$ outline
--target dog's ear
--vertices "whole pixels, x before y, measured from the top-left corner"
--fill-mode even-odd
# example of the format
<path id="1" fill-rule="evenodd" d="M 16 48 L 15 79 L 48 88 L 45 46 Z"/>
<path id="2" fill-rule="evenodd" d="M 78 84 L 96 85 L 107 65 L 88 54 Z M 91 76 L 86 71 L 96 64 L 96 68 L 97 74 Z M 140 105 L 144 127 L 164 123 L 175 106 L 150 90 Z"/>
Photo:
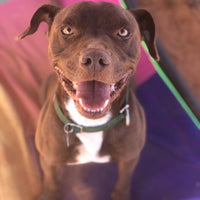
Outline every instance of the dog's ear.
<path id="1" fill-rule="evenodd" d="M 30 35 L 36 32 L 41 22 L 46 22 L 48 24 L 49 30 L 50 30 L 52 23 L 56 14 L 61 8 L 51 5 L 46 4 L 46 5 L 41 6 L 34 14 L 31 20 L 30 25 L 21 35 L 19 35 L 17 39 L 22 39 L 28 35 Z"/>
<path id="2" fill-rule="evenodd" d="M 143 9 L 130 9 L 129 11 L 133 14 L 138 23 L 140 30 L 142 38 L 145 42 L 146 43 L 148 48 L 151 55 L 155 60 L 159 61 L 159 57 L 156 45 L 155 32 L 155 26 L 154 21 L 150 13 L 147 11 Z"/>

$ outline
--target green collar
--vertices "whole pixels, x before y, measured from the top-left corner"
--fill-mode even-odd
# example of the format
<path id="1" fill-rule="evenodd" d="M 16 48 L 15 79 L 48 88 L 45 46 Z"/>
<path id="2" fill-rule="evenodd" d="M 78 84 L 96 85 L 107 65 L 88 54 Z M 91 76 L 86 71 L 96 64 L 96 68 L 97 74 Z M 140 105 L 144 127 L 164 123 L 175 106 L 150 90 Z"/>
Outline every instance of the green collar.
<path id="1" fill-rule="evenodd" d="M 113 127 L 125 118 L 126 122 L 126 126 L 129 126 L 130 122 L 129 109 L 128 98 L 129 100 L 129 90 L 126 95 L 125 106 L 122 108 L 117 116 L 106 123 L 102 125 L 93 127 L 89 127 L 83 126 L 80 125 L 75 123 L 66 117 L 58 104 L 56 97 L 54 99 L 54 108 L 59 119 L 63 122 L 64 126 L 64 131 L 67 135 L 67 146 L 69 146 L 69 134 L 72 133 L 78 133 L 85 132 L 90 133 L 94 132 L 103 131 L 107 130 Z"/>

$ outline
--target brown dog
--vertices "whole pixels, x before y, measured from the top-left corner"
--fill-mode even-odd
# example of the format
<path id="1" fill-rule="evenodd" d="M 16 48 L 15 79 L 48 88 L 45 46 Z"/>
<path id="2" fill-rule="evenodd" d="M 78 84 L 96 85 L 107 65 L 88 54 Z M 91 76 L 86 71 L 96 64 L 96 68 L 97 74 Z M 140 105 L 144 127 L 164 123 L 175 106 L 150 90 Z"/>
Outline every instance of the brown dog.
<path id="1" fill-rule="evenodd" d="M 49 38 L 49 56 L 58 78 L 52 77 L 47 81 L 45 93 L 47 97 L 41 113 L 37 129 L 36 138 L 36 145 L 40 155 L 41 163 L 44 174 L 44 187 L 39 199 L 51 200 L 60 199 L 59 194 L 59 175 L 60 167 L 67 164 L 78 164 L 92 162 L 107 162 L 114 161 L 118 162 L 119 177 L 111 196 L 113 200 L 126 200 L 131 198 L 129 193 L 131 176 L 136 165 L 145 142 L 145 121 L 143 109 L 134 95 L 133 82 L 132 78 L 140 56 L 140 43 L 143 38 L 146 42 L 152 57 L 158 60 L 157 50 L 155 46 L 155 26 L 151 16 L 146 10 L 126 10 L 114 4 L 103 2 L 99 3 L 87 2 L 80 2 L 66 8 L 60 8 L 50 5 L 45 5 L 39 8 L 33 16 L 29 27 L 24 33 L 19 36 L 20 39 L 35 32 L 42 21 L 46 22 L 49 26 L 48 36 Z"/>

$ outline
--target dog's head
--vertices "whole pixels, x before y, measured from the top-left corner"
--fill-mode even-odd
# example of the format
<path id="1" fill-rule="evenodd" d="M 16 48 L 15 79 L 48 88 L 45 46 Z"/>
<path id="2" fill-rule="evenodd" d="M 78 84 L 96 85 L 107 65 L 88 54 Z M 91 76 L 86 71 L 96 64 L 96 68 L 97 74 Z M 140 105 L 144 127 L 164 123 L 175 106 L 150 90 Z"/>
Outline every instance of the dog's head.
<path id="1" fill-rule="evenodd" d="M 49 41 L 49 54 L 51 62 L 57 73 L 63 88 L 74 101 L 79 112 L 83 115 L 89 118 L 98 118 L 106 114 L 110 108 L 111 104 L 119 95 L 134 72 L 140 56 L 140 48 L 141 40 L 145 40 L 151 54 L 154 59 L 158 60 L 157 50 L 155 44 L 155 26 L 152 17 L 146 10 L 141 9 L 133 10 L 126 10 L 114 4 L 103 2 L 98 3 L 90 2 L 80 2 L 65 8 L 60 8 L 50 5 L 44 5 L 37 10 L 33 16 L 29 27 L 18 37 L 21 39 L 35 32 L 42 21 L 46 22 L 49 27 L 48 33 Z"/>

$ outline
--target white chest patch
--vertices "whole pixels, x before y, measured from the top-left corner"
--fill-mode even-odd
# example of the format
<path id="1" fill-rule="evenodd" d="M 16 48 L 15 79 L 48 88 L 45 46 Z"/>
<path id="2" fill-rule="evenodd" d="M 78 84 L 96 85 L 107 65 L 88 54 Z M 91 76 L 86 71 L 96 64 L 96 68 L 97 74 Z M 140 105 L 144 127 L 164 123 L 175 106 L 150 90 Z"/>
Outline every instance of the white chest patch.
<path id="1" fill-rule="evenodd" d="M 102 146 L 103 140 L 103 131 L 98 131 L 100 132 L 88 133 L 84 132 L 76 134 L 76 135 L 82 143 L 78 148 L 79 153 L 76 158 L 76 162 L 70 164 L 81 164 L 90 162 L 94 162 L 101 163 L 108 162 L 110 161 L 110 157 L 109 155 L 103 156 L 99 156 L 99 152 Z M 75 122 L 80 125 L 87 126 L 97 126 L 102 125 L 109 121 L 111 117 L 111 113 L 109 113 L 105 116 L 102 118 L 98 119 L 94 119 L 94 120 L 86 118 L 79 113 L 76 108 L 73 100 L 70 98 L 67 103 L 66 101 L 65 103 L 65 107 L 66 109 L 69 113 L 70 118 Z"/>

